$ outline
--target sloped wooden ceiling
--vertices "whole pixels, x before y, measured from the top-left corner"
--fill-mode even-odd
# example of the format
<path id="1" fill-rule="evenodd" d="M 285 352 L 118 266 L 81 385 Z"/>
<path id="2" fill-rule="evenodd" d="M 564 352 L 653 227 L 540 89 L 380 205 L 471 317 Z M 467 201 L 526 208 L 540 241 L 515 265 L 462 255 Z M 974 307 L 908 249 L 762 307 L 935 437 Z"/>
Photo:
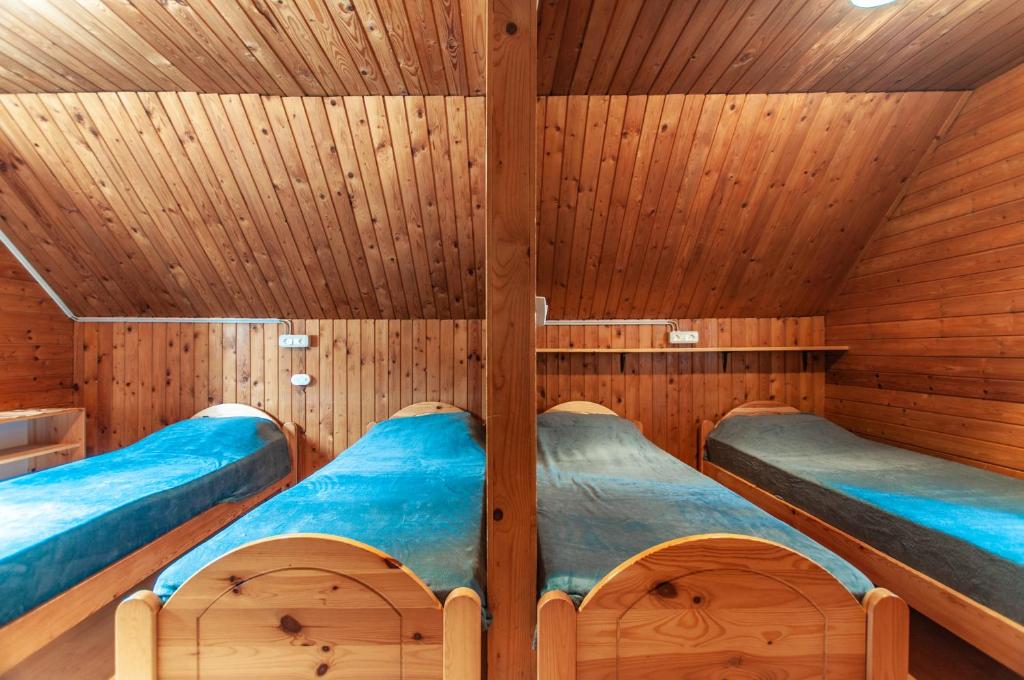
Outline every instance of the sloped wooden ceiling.
<path id="1" fill-rule="evenodd" d="M 551 318 L 800 316 L 820 312 L 962 95 L 954 93 L 879 94 L 598 96 L 552 97 L 541 99 L 537 125 L 543 125 L 539 164 L 540 176 L 538 294 L 549 298 Z"/>
<path id="2" fill-rule="evenodd" d="M 958 90 L 971 89 L 1024 61 L 1024 3 L 1019 0 L 903 0 L 874 9 L 856 8 L 846 0 L 541 0 L 539 16 L 539 92 L 545 94 L 767 93 L 776 92 Z"/>
<path id="3" fill-rule="evenodd" d="M 301 318 L 478 318 L 483 314 L 483 200 L 484 99 L 457 97 L 275 97 L 162 93 L 108 93 L 100 94 L 0 95 L 0 226 L 79 316 L 261 316 Z"/>
<path id="4" fill-rule="evenodd" d="M 5 0 L 0 3 L 0 92 L 190 91 L 222 94 L 247 93 L 274 95 L 415 94 L 482 94 L 484 89 L 484 3 L 479 0 L 243 0 Z"/>

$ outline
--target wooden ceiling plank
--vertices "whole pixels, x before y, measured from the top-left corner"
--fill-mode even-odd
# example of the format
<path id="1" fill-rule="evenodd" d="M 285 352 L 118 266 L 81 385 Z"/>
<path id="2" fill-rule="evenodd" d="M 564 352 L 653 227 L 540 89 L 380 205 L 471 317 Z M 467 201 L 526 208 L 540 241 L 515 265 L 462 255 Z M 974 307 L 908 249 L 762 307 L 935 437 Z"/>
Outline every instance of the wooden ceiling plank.
<path id="1" fill-rule="evenodd" d="M 394 313 L 397 318 L 411 318 L 408 303 L 410 291 L 405 291 L 403 275 L 400 270 L 395 241 L 382 185 L 376 150 L 372 141 L 371 120 L 367 110 L 367 103 L 363 98 L 347 97 L 344 101 L 353 140 L 355 155 L 361 170 L 362 183 L 366 191 L 367 206 L 370 212 L 370 222 L 373 226 L 377 245 L 383 261 L 391 301 L 394 306 Z"/>
<path id="2" fill-rule="evenodd" d="M 424 318 L 422 295 L 431 289 L 421 287 L 421 282 L 429 279 L 422 252 L 413 254 L 410 229 L 412 218 L 407 215 L 403 195 L 403 186 L 398 174 L 396 156 L 398 152 L 392 127 L 397 123 L 390 118 L 384 97 L 366 97 L 364 101 L 369 139 L 375 152 L 375 163 L 379 179 L 381 211 L 389 227 L 389 238 L 398 266 L 406 313 L 410 318 Z"/>
<path id="3" fill-rule="evenodd" d="M 693 52 L 689 61 L 679 74 L 673 86 L 673 91 L 680 92 L 707 93 L 719 75 L 710 71 L 716 63 L 727 62 L 731 60 L 729 56 L 746 42 L 745 33 L 763 21 L 761 13 L 757 11 L 757 4 L 762 5 L 772 0 L 743 0 L 739 2 L 727 2 L 722 8 L 713 24 L 709 27 Z M 730 47 L 730 43 L 735 40 L 740 44 L 737 48 Z"/>
<path id="4" fill-rule="evenodd" d="M 37 74 L 52 86 L 39 89 L 45 90 L 96 88 L 94 85 L 72 71 L 64 64 L 57 60 L 26 38 L 10 29 L 5 22 L 0 21 L 0 44 L 4 45 L 3 63 L 13 62 L 23 66 L 31 64 L 30 71 Z"/>
<path id="5" fill-rule="evenodd" d="M 558 56 L 564 32 L 565 21 L 568 15 L 569 3 L 559 0 L 541 0 L 538 7 L 538 75 L 539 93 L 551 95 L 555 70 L 558 64 Z"/>
<path id="6" fill-rule="evenodd" d="M 278 286 L 268 286 L 265 274 L 268 256 L 260 238 L 253 238 L 253 220 L 234 180 L 196 95 L 192 94 L 179 96 L 173 93 L 161 93 L 155 95 L 167 117 L 171 127 L 166 134 L 175 136 L 212 204 L 217 216 L 217 223 L 225 233 L 245 271 L 249 284 L 246 288 L 249 293 L 254 313 L 267 314 L 276 307 L 274 292 Z M 185 102 L 189 103 L 189 110 L 185 109 Z M 245 284 L 240 274 L 239 282 Z"/>
<path id="7" fill-rule="evenodd" d="M 395 66 L 395 82 L 405 84 L 396 94 L 424 94 L 428 92 L 413 40 L 412 32 L 400 0 L 366 0 L 357 11 L 366 29 L 379 61 L 383 63 L 385 55 L 390 57 Z"/>
<path id="8" fill-rule="evenodd" d="M 266 6 L 273 18 L 261 12 L 259 24 L 250 12 L 250 18 L 274 48 L 275 53 L 289 64 L 289 69 L 302 85 L 302 94 L 311 95 L 327 94 L 340 95 L 346 94 L 346 85 L 336 70 L 334 61 L 325 50 L 312 23 L 303 13 L 298 3 L 282 3 L 268 2 Z M 333 24 L 328 22 L 327 27 L 333 28 Z"/>
<path id="9" fill-rule="evenodd" d="M 600 38 L 602 46 L 600 56 L 590 78 L 589 85 L 584 92 L 588 94 L 611 94 L 610 86 L 633 29 L 643 8 L 646 4 L 646 0 L 637 0 L 633 2 L 614 2 L 615 9 L 607 31 Z M 571 35 L 564 35 L 561 41 L 566 42 L 576 39 Z M 569 94 L 569 91 L 553 91 L 559 94 Z M 599 39 L 596 34 L 594 40 Z"/>
<path id="10" fill-rule="evenodd" d="M 990 76 L 997 78 L 1024 62 L 1024 55 L 1018 54 L 1017 46 L 1012 38 L 1001 36 L 986 46 L 987 50 L 963 64 L 953 63 L 947 71 L 938 73 L 924 84 L 931 89 L 969 90 L 984 82 Z M 1020 22 L 1015 22 L 1011 35 L 1020 34 Z"/>
<path id="11" fill-rule="evenodd" d="M 567 313 L 572 313 L 573 318 L 587 318 L 594 300 L 600 263 L 605 249 L 605 242 L 609 237 L 607 225 L 612 193 L 615 183 L 615 176 L 627 105 L 627 97 L 623 95 L 610 97 L 604 139 L 599 163 L 600 167 L 594 201 L 593 216 L 590 222 L 591 234 L 585 256 L 585 263 L 578 305 L 573 309 L 572 305 L 567 305 Z"/>
<path id="12" fill-rule="evenodd" d="M 331 7 L 318 0 L 299 0 L 296 4 L 296 9 L 303 17 L 324 54 L 329 66 L 336 75 L 338 91 L 331 93 L 336 95 L 351 94 L 366 94 L 371 93 L 361 72 L 365 67 L 353 56 L 332 17 Z M 376 71 L 376 63 L 371 67 Z"/>
<path id="13" fill-rule="evenodd" d="M 485 17 L 486 5 L 476 0 L 459 0 L 462 18 L 463 54 L 468 81 L 467 95 L 476 96 L 485 94 L 486 73 L 485 54 L 486 33 L 485 28 L 486 21 Z"/>
<path id="14" fill-rule="evenodd" d="M 263 198 L 266 192 L 257 185 L 257 180 L 251 173 L 247 160 L 255 153 L 254 161 L 260 159 L 260 153 L 252 138 L 250 127 L 238 97 L 181 93 L 179 97 L 197 136 L 200 150 L 206 154 L 223 186 L 227 189 L 247 241 L 263 275 L 262 285 L 273 293 L 276 308 L 286 310 L 286 317 L 315 316 L 308 311 L 320 309 L 319 300 L 314 296 L 288 296 L 288 283 L 294 281 L 293 275 L 306 275 L 305 267 L 293 248 L 283 248 L 276 231 L 276 226 L 286 224 L 284 217 L 279 215 L 276 221 L 269 216 Z M 240 125 L 237 137 L 230 120 L 245 121 L 245 125 Z M 313 284 L 307 280 L 305 291 L 314 291 Z M 234 113 L 229 117 L 225 107 L 231 107 Z"/>
<path id="15" fill-rule="evenodd" d="M 218 212 L 208 194 L 216 184 L 207 182 L 197 172 L 175 131 L 162 101 L 157 95 L 150 93 L 138 93 L 138 104 L 132 102 L 129 106 L 133 121 L 141 120 L 139 106 L 143 110 L 166 155 L 166 168 L 173 168 L 179 177 L 178 191 L 179 201 L 192 204 L 197 214 L 193 221 L 207 232 L 207 239 L 210 244 L 208 255 L 214 260 L 222 283 L 228 290 L 241 314 L 252 316 L 260 316 L 259 303 L 253 293 L 255 283 L 246 276 L 246 271 L 242 264 L 244 257 L 236 247 L 236 242 L 225 228 L 223 215 Z"/>
<path id="16" fill-rule="evenodd" d="M 643 7 L 634 24 L 624 50 L 618 61 L 610 86 L 612 92 L 633 92 L 632 84 L 636 81 L 637 73 L 650 51 L 655 39 L 665 22 L 666 14 L 674 4 L 670 0 L 646 0 Z"/>
<path id="17" fill-rule="evenodd" d="M 337 11 L 327 10 L 353 61 L 356 68 L 364 83 L 364 87 L 359 92 L 371 94 L 386 94 L 404 88 L 404 84 L 390 55 L 385 55 L 388 59 L 378 60 L 376 52 L 365 27 L 358 14 L 355 5 L 351 3 L 340 3 Z M 310 0 L 318 3 L 322 0 Z"/>
<path id="18" fill-rule="evenodd" d="M 434 171 L 431 157 L 428 130 L 426 100 L 420 96 L 412 96 L 405 99 L 406 113 L 412 164 L 416 182 L 417 196 L 420 202 L 419 211 L 423 231 L 424 253 L 427 259 L 432 303 L 432 307 L 440 318 L 451 318 L 447 285 L 448 279 L 445 269 L 444 241 L 438 211 L 438 198 L 434 182 Z"/>
<path id="19" fill-rule="evenodd" d="M 331 99 L 337 104 L 327 106 L 327 113 L 339 162 L 345 175 L 351 205 L 362 246 L 363 258 L 367 264 L 378 309 L 384 318 L 396 318 L 388 277 L 385 272 L 384 257 L 378 244 L 366 188 L 355 149 L 355 145 L 346 110 L 346 99 Z"/>
<path id="20" fill-rule="evenodd" d="M 939 175 L 932 175 L 929 179 L 930 185 L 919 189 L 915 181 L 913 192 L 908 192 L 901 200 L 895 216 L 907 215 L 921 209 L 927 208 L 992 185 L 1018 175 L 1024 175 L 1024 153 L 1014 153 L 1019 147 L 1014 148 L 1011 144 L 996 142 L 969 153 L 951 162 L 938 167 L 947 171 Z M 973 162 L 972 170 L 967 168 L 967 164 Z M 1019 139 L 1024 140 L 1024 135 L 1020 135 Z"/>
<path id="21" fill-rule="evenodd" d="M 693 13 L 700 10 L 700 3 L 694 0 L 685 0 L 685 2 L 676 2 L 671 4 L 650 44 L 637 71 L 628 88 L 630 94 L 646 94 L 651 92 L 655 81 L 661 73 L 674 49 L 679 43 L 690 24 Z M 595 54 L 593 58 L 596 59 L 601 55 Z"/>
<path id="22" fill-rule="evenodd" d="M 486 185 L 486 101 L 480 97 L 467 97 L 465 101 L 467 122 L 467 156 L 469 167 L 470 196 L 472 220 L 473 261 L 471 265 L 477 285 L 477 318 L 483 318 L 486 306 Z"/>
<path id="23" fill-rule="evenodd" d="M 568 11 L 564 21 L 564 26 L 561 39 L 558 46 L 558 57 L 556 62 L 552 85 L 554 92 L 560 93 L 568 92 L 570 86 L 587 29 L 589 18 L 592 12 L 594 0 L 560 0 L 568 5 Z"/>
<path id="24" fill-rule="evenodd" d="M 300 200 L 308 201 L 317 208 L 323 237 L 318 231 L 313 243 L 318 244 L 318 256 L 323 264 L 339 317 L 363 317 L 358 311 L 361 307 L 361 292 L 353 273 L 353 266 L 347 250 L 347 240 L 344 236 L 342 223 L 336 210 L 334 193 L 325 173 L 325 163 L 320 160 L 323 153 L 328 153 L 332 142 L 329 134 L 322 137 L 314 134 L 307 111 L 310 105 L 319 104 L 322 111 L 322 98 L 288 98 L 282 99 L 298 159 L 293 160 L 284 154 Z M 289 141 L 284 134 L 284 127 L 278 124 L 276 134 L 280 148 L 283 153 Z M 344 183 L 338 185 L 338 190 L 344 190 Z M 297 173 L 301 167 L 305 177 Z M 270 121 L 274 123 L 274 112 Z"/>
<path id="25" fill-rule="evenodd" d="M 40 269 L 73 300 L 76 296 L 83 309 L 93 309 L 106 297 L 122 298 L 115 289 L 106 288 L 109 283 L 91 275 L 91 269 L 82 258 L 91 256 L 90 250 L 80 239 L 75 227 L 67 221 L 76 215 L 73 203 L 45 163 L 37 157 L 35 148 L 25 140 L 17 121 L 23 114 L 17 102 L 5 96 L 0 102 L 0 152 L 4 169 L 0 176 L 0 207 L 5 208 L 4 226 L 22 227 L 11 237 L 25 255 L 40 263 Z M 71 243 L 75 246 L 70 252 L 62 253 L 59 243 Z M 60 261 L 63 266 L 54 268 L 47 263 Z"/>
<path id="26" fill-rule="evenodd" d="M 352 312 L 360 318 L 381 318 L 368 265 L 353 211 L 350 193 L 340 161 L 325 107 L 337 108 L 343 104 L 336 98 L 324 99 L 308 97 L 303 99 L 306 115 L 310 128 L 310 143 L 316 146 L 319 156 L 319 163 L 324 174 L 328 192 L 331 197 L 338 226 L 337 233 L 328 232 L 335 258 L 343 278 Z"/>
<path id="27" fill-rule="evenodd" d="M 577 301 L 581 299 L 586 259 L 594 233 L 593 221 L 595 197 L 601 166 L 601 157 L 605 141 L 605 128 L 608 122 L 610 98 L 606 96 L 589 96 L 587 100 L 587 113 L 582 132 L 584 138 L 577 196 L 569 250 L 572 255 L 563 279 L 558 285 L 565 287 L 565 298 L 560 302 L 560 307 L 567 318 L 575 318 L 577 304 L 567 305 L 565 301 Z"/>
<path id="28" fill-rule="evenodd" d="M 473 265 L 476 255 L 473 228 L 472 199 L 470 192 L 468 145 L 468 135 L 465 104 L 465 98 L 457 97 L 446 97 L 445 101 L 448 123 L 449 158 L 452 171 L 454 203 L 457 231 L 458 252 L 465 307 L 467 318 L 475 318 L 482 315 L 482 306 L 478 300 L 477 279 L 478 269 Z"/>
<path id="29" fill-rule="evenodd" d="M 738 92 L 744 89 L 738 85 L 752 69 L 769 61 L 768 54 L 771 49 L 783 41 L 782 36 L 788 30 L 793 31 L 800 16 L 807 12 L 806 8 L 810 0 L 797 0 L 790 2 L 780 2 L 766 18 L 764 22 L 750 38 L 731 63 L 722 70 L 719 77 L 709 91 L 717 93 Z"/>
<path id="30" fill-rule="evenodd" d="M 428 134 L 439 218 L 448 284 L 449 307 L 454 318 L 468 318 L 465 303 L 465 295 L 461 273 L 461 260 L 457 240 L 458 230 L 451 227 L 458 224 L 455 209 L 455 194 L 448 126 L 448 116 L 445 97 L 426 97 Z"/>
<path id="31" fill-rule="evenodd" d="M 53 87 L 48 81 L 25 67 L 7 55 L 0 55 L 0 76 L 5 82 L 9 83 L 14 92 L 34 93 L 47 91 Z"/>
<path id="32" fill-rule="evenodd" d="M 434 0 L 433 5 L 438 35 L 448 81 L 449 93 L 460 93 L 471 94 L 467 68 L 469 45 L 467 41 L 469 37 L 463 27 L 462 9 L 460 0 Z"/>
<path id="33" fill-rule="evenodd" d="M 682 26 L 667 55 L 659 58 L 661 66 L 652 84 L 647 93 L 671 93 L 671 89 L 681 73 L 689 64 L 699 46 L 726 6 L 725 0 L 698 1 L 693 11 L 688 17 L 686 23 Z M 682 15 L 685 5 L 675 5 L 672 13 Z"/>
<path id="34" fill-rule="evenodd" d="M 749 50 L 751 43 L 767 24 L 775 18 L 786 14 L 785 7 L 800 3 L 785 3 L 774 0 L 754 0 L 745 13 L 741 16 L 728 37 L 697 79 L 693 87 L 693 91 L 706 93 L 716 91 L 716 85 L 740 62 L 744 63 L 751 58 Z"/>
<path id="35" fill-rule="evenodd" d="M 417 54 L 420 74 L 425 92 L 465 92 L 465 77 L 462 78 L 462 89 L 458 89 L 456 83 L 458 64 L 458 43 L 455 32 L 456 26 L 444 23 L 454 18 L 450 13 L 445 15 L 446 11 L 450 12 L 452 8 L 450 1 L 444 3 L 433 0 L 426 2 L 405 0 L 404 8 L 398 3 L 394 9 L 405 13 L 409 27 L 412 46 Z"/>
<path id="36" fill-rule="evenodd" d="M 539 295 L 549 296 L 553 269 L 561 177 L 561 169 L 564 145 L 563 140 L 567 123 L 566 112 L 569 98 L 560 96 L 538 98 L 538 119 L 543 118 L 543 135 L 538 145 L 542 148 L 541 167 L 538 175 L 537 242 L 537 287 Z"/>
<path id="37" fill-rule="evenodd" d="M 585 31 L 583 34 L 569 91 L 580 93 L 588 92 L 591 78 L 602 54 L 602 50 L 610 24 L 619 3 L 611 2 L 607 0 L 595 0 L 591 7 Z"/>
<path id="38" fill-rule="evenodd" d="M 626 107 L 617 155 L 607 219 L 604 229 L 605 237 L 595 281 L 595 293 L 582 318 L 603 318 L 605 309 L 611 304 L 609 299 L 616 258 L 622 246 L 622 225 L 630 196 L 631 183 L 649 98 L 645 97 L 631 97 L 626 100 Z M 545 170 L 545 182 L 548 175 Z"/>
<path id="39" fill-rule="evenodd" d="M 330 262 L 319 251 L 326 246 L 320 227 L 316 208 L 296 195 L 296 186 L 303 186 L 304 179 L 296 163 L 294 148 L 286 145 L 291 132 L 280 127 L 287 124 L 279 99 L 271 96 L 247 95 L 230 95 L 223 97 L 201 96 L 209 114 L 223 110 L 224 139 L 235 140 L 239 149 L 239 162 L 245 164 L 248 172 L 241 177 L 251 180 L 256 214 L 264 218 L 264 240 L 273 257 L 276 268 L 283 271 L 286 290 L 306 290 L 306 303 L 316 318 L 329 318 L 337 305 L 327 280 L 324 262 Z"/>

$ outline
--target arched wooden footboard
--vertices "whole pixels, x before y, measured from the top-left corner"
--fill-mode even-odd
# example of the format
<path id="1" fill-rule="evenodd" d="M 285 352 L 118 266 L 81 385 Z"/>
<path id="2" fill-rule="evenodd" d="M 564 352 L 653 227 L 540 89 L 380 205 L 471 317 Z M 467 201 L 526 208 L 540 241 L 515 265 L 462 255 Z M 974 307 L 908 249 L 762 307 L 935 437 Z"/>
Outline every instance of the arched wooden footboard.
<path id="1" fill-rule="evenodd" d="M 480 601 L 475 592 L 464 588 L 452 592 L 444 606 L 413 572 L 393 558 L 371 547 L 348 539 L 318 534 L 298 534 L 265 539 L 241 547 L 215 560 L 185 582 L 162 607 L 153 592 L 142 592 L 121 604 L 117 613 L 117 680 L 218 680 L 230 678 L 420 680 L 468 680 L 480 677 Z"/>
<path id="2" fill-rule="evenodd" d="M 538 680 L 656 680 L 674 678 L 906 678 L 907 609 L 900 599 L 884 590 L 872 591 L 863 606 L 830 573 L 799 553 L 772 542 L 745 536 L 719 534 L 680 538 L 652 548 L 629 559 L 602 579 L 577 610 L 563 593 L 549 593 L 540 602 L 538 614 Z"/>

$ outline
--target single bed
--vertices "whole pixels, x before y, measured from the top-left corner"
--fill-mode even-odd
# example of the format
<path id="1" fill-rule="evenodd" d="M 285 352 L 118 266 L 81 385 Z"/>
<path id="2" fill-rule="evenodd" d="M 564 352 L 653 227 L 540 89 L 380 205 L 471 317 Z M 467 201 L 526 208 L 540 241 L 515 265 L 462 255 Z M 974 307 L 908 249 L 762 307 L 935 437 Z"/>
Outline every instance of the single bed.
<path id="1" fill-rule="evenodd" d="M 629 422 L 602 407 L 577 403 L 554 408 L 538 418 L 538 527 L 542 595 L 538 615 L 538 678 L 556 679 L 716 677 L 733 669 L 747 677 L 799 676 L 839 678 L 906 677 L 907 608 L 897 597 L 872 585 L 855 567 L 804 535 L 656 447 Z"/>
<path id="2" fill-rule="evenodd" d="M 166 427 L 123 449 L 0 482 L 0 675 L 97 610 L 124 594 L 128 589 L 270 495 L 295 482 L 296 427 L 292 424 L 282 425 L 260 410 L 235 403 L 208 408 L 190 419 Z"/>
<path id="3" fill-rule="evenodd" d="M 913 607 L 1021 674 L 1024 668 L 1024 482 L 981 469 L 863 439 L 818 416 L 803 413 L 782 404 L 755 402 L 734 410 L 715 426 L 705 423 L 704 469 L 709 475 L 810 534 L 855 563 L 877 582 L 900 594 Z"/>
<path id="4" fill-rule="evenodd" d="M 356 677 L 377 680 L 396 678 L 469 680 L 479 677 L 482 624 L 485 459 L 481 421 L 449 404 L 423 403 L 404 409 L 374 427 L 334 461 L 286 492 L 263 504 L 178 560 L 160 575 L 153 591 L 138 592 L 119 606 L 116 625 L 116 665 L 118 680 L 257 677 L 291 678 Z"/>

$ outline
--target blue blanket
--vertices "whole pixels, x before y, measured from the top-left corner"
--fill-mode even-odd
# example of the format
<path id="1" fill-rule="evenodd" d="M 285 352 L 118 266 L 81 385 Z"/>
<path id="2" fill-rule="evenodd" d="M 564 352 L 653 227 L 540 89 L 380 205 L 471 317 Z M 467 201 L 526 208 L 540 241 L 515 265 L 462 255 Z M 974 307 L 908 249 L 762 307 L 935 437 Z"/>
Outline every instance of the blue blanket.
<path id="1" fill-rule="evenodd" d="M 579 603 L 603 577 L 630 557 L 653 546 L 675 538 L 708 533 L 728 533 L 754 536 L 783 544 L 807 556 L 837 577 L 859 600 L 873 585 L 856 569 L 829 550 L 653 445 L 628 421 L 614 416 L 547 413 L 538 418 L 538 523 L 543 591 L 562 590 Z"/>
<path id="2" fill-rule="evenodd" d="M 954 462 L 863 439 L 822 418 L 807 414 L 729 418 L 714 429 L 707 446 L 708 459 L 888 554 L 1018 622 L 1024 623 L 1024 481 Z"/>
<path id="3" fill-rule="evenodd" d="M 0 625 L 6 624 L 178 526 L 219 503 L 242 499 L 264 489 L 290 470 L 287 443 L 280 429 L 264 419 L 240 418 L 186 420 L 163 429 L 123 449 L 0 482 Z"/>
<path id="4" fill-rule="evenodd" d="M 483 527 L 485 458 L 480 421 L 465 412 L 386 420 L 379 424 L 335 460 L 294 487 L 264 503 L 172 564 L 159 578 L 154 591 L 165 600 L 188 578 L 224 553 L 260 538 L 293 533 L 323 533 L 354 539 L 374 547 L 400 560 L 420 577 L 443 602 L 449 591 L 462 586 L 473 588 L 483 597 Z"/>

